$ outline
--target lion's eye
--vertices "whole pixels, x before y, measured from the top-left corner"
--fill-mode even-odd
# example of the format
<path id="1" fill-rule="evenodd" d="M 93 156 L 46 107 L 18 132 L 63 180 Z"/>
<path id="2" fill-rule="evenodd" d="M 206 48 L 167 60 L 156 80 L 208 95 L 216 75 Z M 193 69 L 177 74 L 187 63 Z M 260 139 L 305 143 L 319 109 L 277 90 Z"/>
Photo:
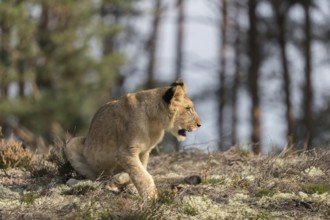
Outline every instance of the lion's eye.
<path id="1" fill-rule="evenodd" d="M 192 108 L 190 107 L 186 107 L 186 110 L 189 112 L 193 111 L 192 110 Z"/>

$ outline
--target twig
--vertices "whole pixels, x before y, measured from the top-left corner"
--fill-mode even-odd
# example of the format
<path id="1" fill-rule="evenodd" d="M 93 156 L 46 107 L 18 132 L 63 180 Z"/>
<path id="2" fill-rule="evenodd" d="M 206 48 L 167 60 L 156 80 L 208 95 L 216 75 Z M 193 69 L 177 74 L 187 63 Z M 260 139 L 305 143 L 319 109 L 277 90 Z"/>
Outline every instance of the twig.
<path id="1" fill-rule="evenodd" d="M 202 171 L 202 175 L 204 182 L 206 182 L 208 177 L 209 171 L 211 170 L 211 166 L 212 156 L 209 150 L 210 149 L 206 149 L 208 150 L 208 156 L 206 168 Z"/>
<path id="2" fill-rule="evenodd" d="M 2 169 L 6 177 L 10 178 L 11 176 L 7 173 L 5 169 Z"/>

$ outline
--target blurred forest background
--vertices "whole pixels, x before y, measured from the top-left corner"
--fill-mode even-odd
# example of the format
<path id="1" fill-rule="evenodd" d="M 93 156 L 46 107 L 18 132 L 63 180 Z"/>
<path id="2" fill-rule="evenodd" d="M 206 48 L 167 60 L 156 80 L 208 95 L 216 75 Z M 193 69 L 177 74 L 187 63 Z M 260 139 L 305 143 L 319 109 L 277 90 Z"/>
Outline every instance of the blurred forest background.
<path id="1" fill-rule="evenodd" d="M 213 149 L 225 150 L 234 145 L 248 146 L 257 154 L 270 151 L 272 146 L 276 148 L 308 149 L 315 147 L 329 147 L 330 137 L 330 58 L 329 54 L 330 38 L 330 2 L 325 0 L 99 0 L 1 0 L 0 5 L 0 125 L 6 138 L 13 133 L 27 145 L 44 148 L 53 142 L 54 137 L 63 136 L 67 133 L 78 135 L 85 135 L 92 116 L 102 104 L 129 92 L 166 85 L 181 77 L 186 81 L 189 95 L 193 98 L 203 122 L 200 132 L 192 135 L 192 144 Z"/>

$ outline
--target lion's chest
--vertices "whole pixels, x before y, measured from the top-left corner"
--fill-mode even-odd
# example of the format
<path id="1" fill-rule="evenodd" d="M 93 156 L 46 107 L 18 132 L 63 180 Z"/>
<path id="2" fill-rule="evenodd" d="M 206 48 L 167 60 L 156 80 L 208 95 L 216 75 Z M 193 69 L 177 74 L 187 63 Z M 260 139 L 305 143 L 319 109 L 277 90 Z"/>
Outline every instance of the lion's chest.
<path id="1" fill-rule="evenodd" d="M 158 131 L 156 132 L 151 132 L 150 135 L 150 141 L 149 145 L 150 147 L 154 147 L 156 145 L 161 142 L 164 136 L 164 131 Z"/>

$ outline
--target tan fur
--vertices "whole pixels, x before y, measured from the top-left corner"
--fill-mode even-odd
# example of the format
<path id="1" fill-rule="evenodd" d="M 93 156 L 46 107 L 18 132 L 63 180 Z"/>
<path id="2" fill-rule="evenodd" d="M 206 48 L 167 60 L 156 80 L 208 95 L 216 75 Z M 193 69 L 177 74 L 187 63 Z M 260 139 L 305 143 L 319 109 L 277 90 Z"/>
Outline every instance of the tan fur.
<path id="1" fill-rule="evenodd" d="M 184 129 L 191 132 L 201 125 L 201 121 L 195 111 L 193 103 L 187 96 L 185 92 L 185 87 L 183 81 L 176 81 L 172 86 L 142 91 L 135 93 L 130 93 L 117 100 L 109 102 L 102 106 L 96 113 L 91 123 L 89 131 L 87 136 L 74 138 L 68 142 L 65 152 L 72 166 L 81 174 L 90 179 L 94 180 L 101 175 L 110 176 L 123 172 L 127 172 L 138 191 L 141 196 L 152 197 L 156 195 L 156 188 L 153 179 L 147 170 L 147 165 L 150 151 L 163 139 L 164 132 L 167 131 L 173 134 L 180 141 L 184 140 L 186 136 L 178 134 L 180 129 Z"/>

